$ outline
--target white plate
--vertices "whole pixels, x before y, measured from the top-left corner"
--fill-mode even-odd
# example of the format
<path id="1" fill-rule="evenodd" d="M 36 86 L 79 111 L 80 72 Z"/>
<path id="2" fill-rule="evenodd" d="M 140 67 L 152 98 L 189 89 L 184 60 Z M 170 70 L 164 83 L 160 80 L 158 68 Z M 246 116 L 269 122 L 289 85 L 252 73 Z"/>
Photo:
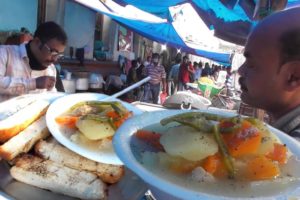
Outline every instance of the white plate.
<path id="1" fill-rule="evenodd" d="M 80 93 L 78 94 L 73 94 L 62 97 L 52 103 L 49 108 L 46 115 L 46 120 L 48 128 L 57 141 L 63 145 L 67 148 L 87 158 L 98 162 L 110 164 L 121 165 L 123 164 L 115 153 L 113 147 L 103 150 L 99 149 L 99 150 L 85 148 L 85 147 L 72 141 L 65 135 L 60 131 L 60 126 L 55 122 L 55 118 L 63 113 L 72 106 L 80 102 L 84 101 L 101 100 L 109 96 L 101 94 L 93 93 Z M 138 109 L 130 104 L 123 102 L 122 103 L 128 110 L 133 112 L 134 115 L 140 114 L 143 112 Z M 110 99 L 110 101 L 114 101 L 118 99 Z"/>
<path id="2" fill-rule="evenodd" d="M 202 200 L 207 199 L 211 200 L 228 199 L 252 199 L 254 198 L 238 197 L 227 197 L 211 193 L 207 193 L 185 187 L 176 182 L 171 181 L 158 175 L 144 167 L 141 163 L 141 153 L 148 150 L 149 146 L 133 137 L 137 130 L 142 129 L 151 125 L 159 123 L 161 119 L 184 112 L 189 112 L 191 111 L 173 110 L 166 110 L 168 111 L 146 112 L 141 115 L 132 118 L 126 121 L 117 131 L 113 140 L 113 144 L 117 154 L 127 167 L 138 175 L 142 179 L 146 182 L 156 198 L 159 199 L 170 199 L 175 200 L 179 199 L 198 200 Z M 291 188 L 280 190 L 275 194 L 265 194 L 265 196 L 260 196 L 260 199 L 288 199 L 297 196 L 299 200 L 300 194 L 300 183 L 298 182 Z M 269 130 L 275 134 L 282 142 L 288 146 L 292 153 L 299 158 L 300 152 L 300 143 L 286 134 L 268 125 Z M 202 111 L 229 117 L 235 115 L 235 114 L 228 112 L 212 110 L 202 110 Z M 164 132 L 168 126 L 158 126 L 155 130 L 159 132 Z"/>

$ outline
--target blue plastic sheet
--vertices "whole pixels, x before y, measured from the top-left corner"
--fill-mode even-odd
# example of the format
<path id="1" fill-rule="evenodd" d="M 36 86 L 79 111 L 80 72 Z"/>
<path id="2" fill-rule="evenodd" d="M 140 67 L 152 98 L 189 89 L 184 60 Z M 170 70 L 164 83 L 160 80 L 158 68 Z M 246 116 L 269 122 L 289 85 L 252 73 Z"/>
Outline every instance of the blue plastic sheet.
<path id="1" fill-rule="evenodd" d="M 170 7 L 190 3 L 201 18 L 210 29 L 214 29 L 215 35 L 225 40 L 239 44 L 243 44 L 245 41 L 247 36 L 251 29 L 256 24 L 251 20 L 256 2 L 252 0 L 237 0 L 235 4 L 231 7 L 225 5 L 219 0 L 147 0 L 114 0 L 112 1 L 121 7 L 118 8 L 126 12 L 126 6 L 131 5 L 141 10 L 160 18 L 162 21 L 153 21 L 145 19 L 127 17 L 119 13 L 113 8 L 111 4 L 105 4 L 97 0 L 75 0 L 75 1 L 104 14 L 109 16 L 116 21 L 126 27 L 136 32 L 145 37 L 157 42 L 171 46 L 186 52 L 208 58 L 221 63 L 230 64 L 230 52 L 226 53 L 221 53 L 204 50 L 203 48 L 192 48 L 184 42 L 173 26 L 172 22 L 173 20 L 170 13 Z M 287 7 L 299 6 L 300 0 L 288 0 Z"/>

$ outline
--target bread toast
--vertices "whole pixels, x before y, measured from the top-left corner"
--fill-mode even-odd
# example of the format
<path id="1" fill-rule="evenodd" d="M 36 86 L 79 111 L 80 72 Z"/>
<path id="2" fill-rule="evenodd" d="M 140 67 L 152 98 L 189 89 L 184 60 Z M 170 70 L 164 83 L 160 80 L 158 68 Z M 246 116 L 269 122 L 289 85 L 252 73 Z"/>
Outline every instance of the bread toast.
<path id="1" fill-rule="evenodd" d="M 16 135 L 27 127 L 41 116 L 45 114 L 49 105 L 49 102 L 44 100 L 38 100 L 33 102 L 24 108 L 23 108 L 7 118 L 0 121 L 0 143 L 3 143 L 7 141 L 11 138 Z"/>
<path id="2" fill-rule="evenodd" d="M 16 165 L 11 168 L 10 170 L 12 177 L 21 182 L 35 186 L 41 188 L 50 190 L 57 193 L 61 193 L 67 195 L 82 199 L 107 199 L 107 188 L 106 184 L 101 181 L 95 174 L 88 172 L 84 171 L 80 171 L 63 166 L 49 160 L 44 160 L 38 157 L 26 154 L 16 159 Z"/>
<path id="3" fill-rule="evenodd" d="M 45 116 L 43 116 L 40 118 L 18 134 L 6 142 L 1 146 L 0 147 L 0 157 L 4 158 L 6 160 L 11 160 L 21 153 L 27 153 L 34 145 L 38 140 L 46 138 L 50 133 L 49 132 L 46 123 Z"/>
<path id="4" fill-rule="evenodd" d="M 124 167 L 119 165 L 115 165 L 100 163 L 90 160 L 79 155 L 60 145 L 54 140 L 46 141 L 42 140 L 38 142 L 35 146 L 35 152 L 44 159 L 48 159 L 74 169 L 87 171 L 92 172 L 98 175 L 101 180 L 107 183 L 117 183 L 124 174 Z"/>

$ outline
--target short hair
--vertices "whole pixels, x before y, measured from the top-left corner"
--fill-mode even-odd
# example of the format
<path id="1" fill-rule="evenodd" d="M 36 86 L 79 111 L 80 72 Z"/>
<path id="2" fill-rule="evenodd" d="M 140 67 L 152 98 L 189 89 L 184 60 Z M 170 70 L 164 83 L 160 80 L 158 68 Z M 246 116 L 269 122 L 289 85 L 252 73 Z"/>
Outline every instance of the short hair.
<path id="1" fill-rule="evenodd" d="M 286 62 L 300 60 L 300 28 L 296 28 L 298 29 L 294 29 L 287 31 L 283 32 L 279 38 L 280 57 L 280 61 L 281 65 L 285 64 Z"/>
<path id="2" fill-rule="evenodd" d="M 137 60 L 132 60 L 131 63 L 132 67 L 136 66 L 138 62 Z"/>
<path id="3" fill-rule="evenodd" d="M 52 39 L 56 39 L 61 42 L 65 45 L 67 42 L 67 36 L 64 30 L 57 24 L 55 22 L 49 21 L 50 22 L 46 22 L 39 25 L 34 34 L 34 37 L 38 37 L 42 42 L 42 43 L 46 43 L 48 41 Z"/>
<path id="4" fill-rule="evenodd" d="M 181 63 L 182 60 L 181 57 L 176 57 L 175 59 L 175 63 Z"/>
<path id="5" fill-rule="evenodd" d="M 158 58 L 159 60 L 160 56 L 158 53 L 153 53 L 152 56 L 152 60 L 154 58 Z"/>

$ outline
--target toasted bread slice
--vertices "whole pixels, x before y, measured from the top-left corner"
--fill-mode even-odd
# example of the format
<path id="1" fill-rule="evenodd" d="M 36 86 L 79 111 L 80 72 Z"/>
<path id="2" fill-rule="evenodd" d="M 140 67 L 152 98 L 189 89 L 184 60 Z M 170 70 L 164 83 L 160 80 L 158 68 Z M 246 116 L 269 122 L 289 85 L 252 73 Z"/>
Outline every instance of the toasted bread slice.
<path id="1" fill-rule="evenodd" d="M 107 188 L 106 184 L 101 181 L 95 174 L 88 172 L 75 170 L 58 164 L 52 161 L 48 160 L 44 160 L 38 157 L 29 155 L 28 154 L 17 158 L 16 161 L 16 165 L 11 168 L 10 171 L 12 177 L 21 182 L 35 186 L 41 188 L 50 190 L 54 192 L 59 193 L 82 199 L 107 199 Z"/>
<path id="2" fill-rule="evenodd" d="M 49 132 L 46 123 L 45 116 L 43 116 L 34 122 L 32 124 L 22 131 L 17 135 L 13 137 L 8 141 L 1 146 L 0 147 L 0 157 L 4 158 L 6 160 L 11 160 L 21 153 L 27 153 L 34 145 L 38 140 L 46 138 L 50 133 Z"/>
<path id="3" fill-rule="evenodd" d="M 43 140 L 38 142 L 35 146 L 35 152 L 44 159 L 48 159 L 61 164 L 68 167 L 79 170 L 83 170 L 95 173 L 99 176 L 101 180 L 107 183 L 117 183 L 124 174 L 124 167 L 119 165 L 115 165 L 100 163 L 90 160 L 79 155 L 60 145 L 54 139 L 48 142 Z"/>
<path id="4" fill-rule="evenodd" d="M 11 138 L 16 135 L 27 127 L 41 116 L 45 114 L 49 105 L 49 102 L 44 100 L 38 100 L 33 102 L 7 118 L 0 121 L 0 143 L 3 143 L 7 141 Z"/>

